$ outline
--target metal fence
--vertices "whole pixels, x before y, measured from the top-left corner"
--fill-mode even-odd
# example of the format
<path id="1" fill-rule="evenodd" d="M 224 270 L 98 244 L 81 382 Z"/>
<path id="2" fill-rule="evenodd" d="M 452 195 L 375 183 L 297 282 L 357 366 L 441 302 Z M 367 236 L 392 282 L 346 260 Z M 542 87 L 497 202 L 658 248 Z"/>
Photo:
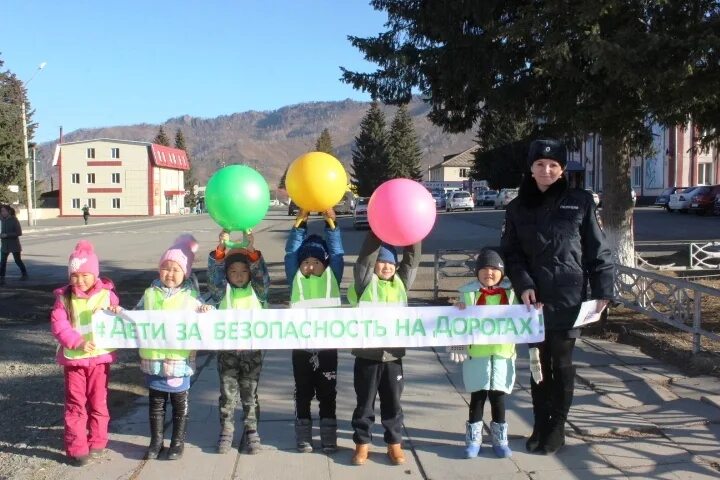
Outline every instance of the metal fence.
<path id="1" fill-rule="evenodd" d="M 615 265 L 615 301 L 629 309 L 641 313 L 693 335 L 693 353 L 700 352 L 702 336 L 715 341 L 720 341 L 720 335 L 703 328 L 702 323 L 703 318 L 710 318 L 711 309 L 717 309 L 720 304 L 720 290 L 679 278 L 669 277 L 648 270 Z M 435 252 L 433 296 L 437 301 L 441 292 L 455 292 L 458 286 L 474 276 L 474 267 L 477 250 L 450 250 L 442 249 Z M 708 253 L 713 254 L 713 249 L 707 250 L 694 257 L 701 258 Z M 720 244 L 720 242 L 712 242 L 709 244 Z M 712 268 L 718 268 L 711 262 Z"/>

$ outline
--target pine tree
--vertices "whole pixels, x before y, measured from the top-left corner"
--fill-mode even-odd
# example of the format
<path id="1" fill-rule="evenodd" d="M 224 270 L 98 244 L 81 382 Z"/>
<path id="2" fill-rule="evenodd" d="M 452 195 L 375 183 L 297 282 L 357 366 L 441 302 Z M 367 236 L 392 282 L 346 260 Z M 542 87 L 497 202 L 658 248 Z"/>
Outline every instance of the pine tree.
<path id="1" fill-rule="evenodd" d="M 422 151 L 418 143 L 418 139 L 411 118 L 408 113 L 406 105 L 401 105 L 396 114 L 391 125 L 388 140 L 388 149 L 390 160 L 390 167 L 392 174 L 392 178 L 407 178 L 419 181 L 423 178 L 420 163 L 422 156 Z"/>
<path id="2" fill-rule="evenodd" d="M 10 203 L 16 200 L 24 198 L 25 184 L 24 171 L 25 157 L 23 141 L 21 106 L 24 100 L 26 107 L 26 114 L 28 141 L 31 142 L 36 125 L 32 121 L 33 112 L 27 99 L 26 91 L 21 80 L 12 72 L 0 70 L 0 203 Z M 18 185 L 20 189 L 20 194 L 13 193 L 8 190 L 7 185 Z M 0 58 L 0 69 L 5 64 Z"/>
<path id="3" fill-rule="evenodd" d="M 321 133 L 316 142 L 315 147 L 315 151 L 328 153 L 329 154 L 335 156 L 334 150 L 331 137 L 328 129 L 326 127 Z"/>
<path id="4" fill-rule="evenodd" d="M 370 108 L 361 122 L 359 135 L 355 137 L 355 145 L 352 152 L 353 183 L 357 186 L 359 196 L 369 197 L 378 186 L 389 178 L 388 165 L 388 149 L 385 117 L 379 106 L 379 102 L 373 101 Z"/>
<path id="5" fill-rule="evenodd" d="M 162 125 L 159 129 L 158 133 L 154 139 L 153 138 L 153 143 L 156 144 L 164 146 L 170 146 L 170 140 L 166 134 Z"/>
<path id="6" fill-rule="evenodd" d="M 175 136 L 175 148 L 185 151 L 188 160 L 189 168 L 184 175 L 185 202 L 185 207 L 193 207 L 196 205 L 197 199 L 193 189 L 197 182 L 193 165 L 193 163 L 187 150 L 186 145 L 185 138 L 181 129 L 177 128 Z M 158 137 L 165 134 L 161 126 L 161 130 L 158 134 Z"/>

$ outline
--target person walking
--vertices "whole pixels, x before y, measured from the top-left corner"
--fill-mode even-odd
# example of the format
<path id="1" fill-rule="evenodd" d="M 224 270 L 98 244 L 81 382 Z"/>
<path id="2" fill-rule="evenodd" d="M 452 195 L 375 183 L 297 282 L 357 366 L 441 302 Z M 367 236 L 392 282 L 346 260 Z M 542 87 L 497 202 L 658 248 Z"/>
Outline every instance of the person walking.
<path id="1" fill-rule="evenodd" d="M 19 238 L 22 234 L 22 229 L 20 223 L 16 217 L 14 209 L 8 205 L 2 205 L 0 208 L 0 285 L 4 285 L 8 257 L 12 253 L 14 261 L 21 272 L 21 280 L 27 280 L 28 276 L 26 267 L 21 258 L 21 244 Z"/>
<path id="2" fill-rule="evenodd" d="M 82 208 L 82 215 L 84 220 L 84 224 L 87 225 L 88 223 L 88 219 L 90 215 L 90 209 L 88 205 L 84 205 Z"/>
<path id="3" fill-rule="evenodd" d="M 573 327 L 582 302 L 589 299 L 598 300 L 598 311 L 602 311 L 613 294 L 613 262 L 592 196 L 583 189 L 570 188 L 564 174 L 567 162 L 565 145 L 554 139 L 539 139 L 531 142 L 528 159 L 530 174 L 523 177 L 517 197 L 507 207 L 501 243 L 506 265 L 506 272 L 517 295 L 527 307 L 543 308 L 545 341 L 530 345 L 531 367 L 531 391 L 534 419 L 533 433 L 525 444 L 529 452 L 553 454 L 565 444 L 564 427 L 573 398 L 575 369 L 571 360 L 576 339 L 580 337 L 580 329 Z"/>

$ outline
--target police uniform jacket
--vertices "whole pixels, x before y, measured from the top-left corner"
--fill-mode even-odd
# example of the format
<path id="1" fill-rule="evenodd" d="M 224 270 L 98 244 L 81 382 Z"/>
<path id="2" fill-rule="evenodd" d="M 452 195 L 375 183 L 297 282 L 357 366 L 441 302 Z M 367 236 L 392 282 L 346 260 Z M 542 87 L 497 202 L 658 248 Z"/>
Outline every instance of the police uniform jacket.
<path id="1" fill-rule="evenodd" d="M 538 189 L 535 180 L 528 175 L 523 180 L 517 197 L 508 205 L 502 236 L 502 248 L 506 263 L 506 272 L 519 298 L 524 290 L 535 289 L 536 300 L 544 304 L 543 312 L 546 330 L 570 330 L 577 316 L 581 303 L 588 299 L 611 299 L 613 292 L 613 267 L 611 253 L 603 233 L 592 195 L 584 190 L 569 188 L 566 180 L 562 177 L 543 193 Z"/>

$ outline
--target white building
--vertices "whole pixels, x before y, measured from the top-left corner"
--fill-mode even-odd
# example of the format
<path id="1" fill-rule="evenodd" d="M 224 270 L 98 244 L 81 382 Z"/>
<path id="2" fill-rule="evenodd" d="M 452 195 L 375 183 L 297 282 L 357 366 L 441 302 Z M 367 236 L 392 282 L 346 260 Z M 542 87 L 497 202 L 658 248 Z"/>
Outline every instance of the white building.
<path id="1" fill-rule="evenodd" d="M 185 151 L 146 142 L 106 139 L 90 140 L 57 144 L 52 164 L 58 168 L 59 188 L 59 207 L 61 216 L 82 215 L 81 208 L 85 205 L 90 207 L 91 215 L 110 216 L 149 216 L 181 213 L 185 198 L 184 175 L 190 165 Z"/>

